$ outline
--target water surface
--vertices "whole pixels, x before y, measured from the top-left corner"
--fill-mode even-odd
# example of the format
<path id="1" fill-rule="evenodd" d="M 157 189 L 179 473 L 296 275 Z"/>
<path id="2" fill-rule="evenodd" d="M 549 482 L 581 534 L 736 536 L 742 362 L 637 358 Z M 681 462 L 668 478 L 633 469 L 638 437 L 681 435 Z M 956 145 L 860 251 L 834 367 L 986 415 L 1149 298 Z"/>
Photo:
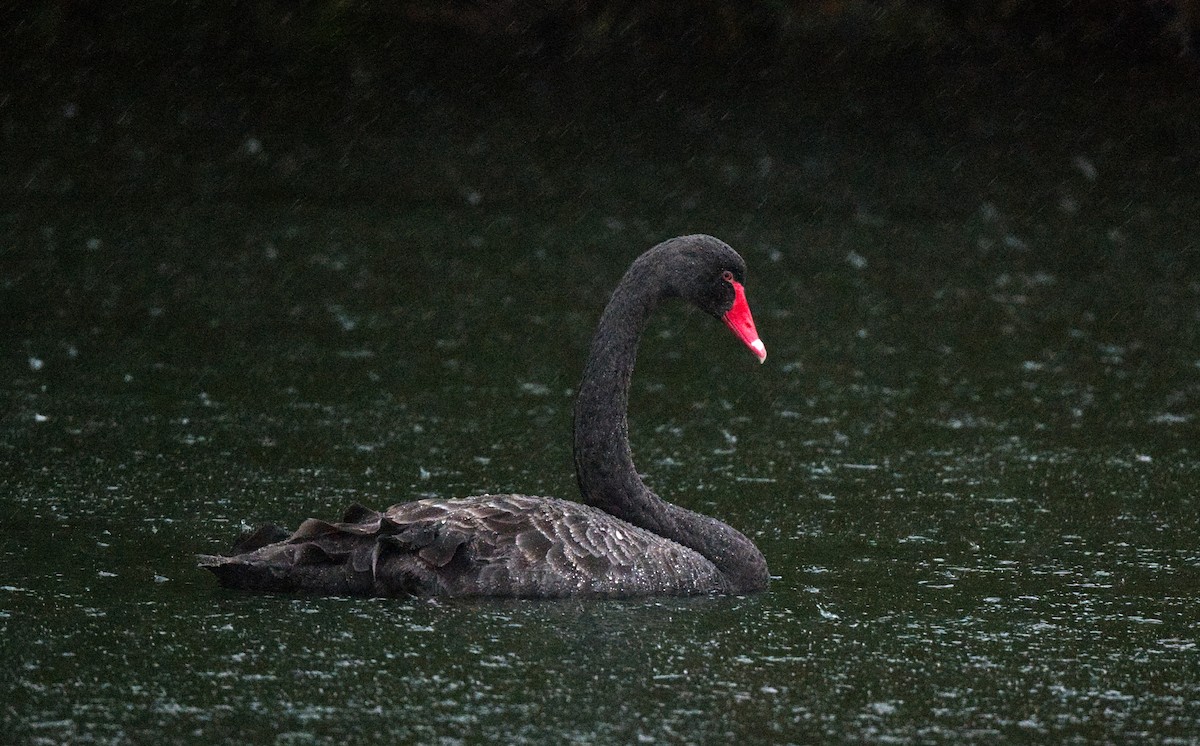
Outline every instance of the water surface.
<path id="1" fill-rule="evenodd" d="M 0 616 L 4 739 L 20 742 L 339 741 L 562 743 L 1064 740 L 1190 742 L 1200 736 L 1200 530 L 1197 525 L 1200 286 L 1197 164 L 1161 133 L 1188 129 L 1188 102 L 1147 110 L 1125 86 L 1062 81 L 973 88 L 950 71 L 914 101 L 867 77 L 789 97 L 752 90 L 725 98 L 542 110 L 523 99 L 463 102 L 435 86 L 401 99 L 401 119 L 325 139 L 277 125 L 196 134 L 187 123 L 156 133 L 144 107 L 85 101 L 81 117 L 47 105 L 5 131 L 21 147 L 2 212 L 5 324 Z M 706 231 L 731 241 L 749 262 L 748 294 L 770 357 L 760 368 L 719 323 L 681 308 L 666 309 L 644 339 L 631 403 L 635 457 L 657 492 L 732 523 L 757 541 L 773 569 L 770 591 L 750 598 L 535 602 L 324 599 L 222 591 L 193 561 L 257 522 L 336 516 L 344 506 L 497 490 L 572 497 L 569 407 L 592 326 L 610 290 L 635 254 L 671 234 Z"/>

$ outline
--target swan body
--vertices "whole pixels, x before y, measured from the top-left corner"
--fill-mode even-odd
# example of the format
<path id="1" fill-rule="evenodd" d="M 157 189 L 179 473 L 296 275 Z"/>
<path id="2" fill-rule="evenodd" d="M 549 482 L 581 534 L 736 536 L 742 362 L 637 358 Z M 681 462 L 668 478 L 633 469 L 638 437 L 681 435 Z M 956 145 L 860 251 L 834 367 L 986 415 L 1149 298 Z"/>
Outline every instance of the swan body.
<path id="1" fill-rule="evenodd" d="M 428 499 L 395 505 L 380 513 L 354 505 L 338 524 L 309 518 L 291 537 L 230 558 L 216 558 L 208 566 L 225 585 L 265 591 L 319 591 L 332 595 L 399 596 L 504 596 L 527 597 L 689 595 L 732 591 L 714 565 L 697 552 L 589 506 L 560 499 L 519 495 L 481 495 L 454 500 Z"/>
<path id="2" fill-rule="evenodd" d="M 636 474 L 629 444 L 626 410 L 637 345 L 647 319 L 662 300 L 680 296 L 724 321 L 761 361 L 766 357 L 743 294 L 744 263 L 735 251 L 717 239 L 700 235 L 671 239 L 650 249 L 634 262 L 609 301 L 594 336 L 574 410 L 574 456 L 582 503 L 526 495 L 481 495 L 459 499 L 428 499 L 394 505 L 381 512 L 353 505 L 338 523 L 309 518 L 293 534 L 271 525 L 239 540 L 230 556 L 201 555 L 200 565 L 214 573 L 222 585 L 256 591 L 317 593 L 328 595 L 406 596 L 606 597 L 751 593 L 767 587 L 768 573 L 764 556 L 744 534 L 715 519 L 672 504 L 655 495 Z"/>

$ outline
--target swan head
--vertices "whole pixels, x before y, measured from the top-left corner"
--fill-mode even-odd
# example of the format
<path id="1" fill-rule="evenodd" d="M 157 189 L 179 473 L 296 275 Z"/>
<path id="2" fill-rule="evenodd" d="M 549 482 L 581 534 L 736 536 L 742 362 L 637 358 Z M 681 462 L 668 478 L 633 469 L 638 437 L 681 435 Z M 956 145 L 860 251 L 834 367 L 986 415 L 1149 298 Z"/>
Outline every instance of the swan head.
<path id="1" fill-rule="evenodd" d="M 758 334 L 746 299 L 744 287 L 746 266 L 741 256 L 727 244 L 717 238 L 706 235 L 693 235 L 669 239 L 647 253 L 662 274 L 667 294 L 680 297 L 691 302 L 707 313 L 723 321 L 753 353 L 760 363 L 765 361 L 766 349 Z"/>

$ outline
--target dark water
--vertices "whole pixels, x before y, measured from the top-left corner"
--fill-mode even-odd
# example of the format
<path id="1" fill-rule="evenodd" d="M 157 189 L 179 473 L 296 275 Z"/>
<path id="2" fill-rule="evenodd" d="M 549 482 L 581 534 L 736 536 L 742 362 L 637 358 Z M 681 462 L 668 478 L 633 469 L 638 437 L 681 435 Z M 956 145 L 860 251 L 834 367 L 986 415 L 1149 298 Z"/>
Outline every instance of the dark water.
<path id="1" fill-rule="evenodd" d="M 867 76 L 784 95 L 777 89 L 581 112 L 515 100 L 465 104 L 439 90 L 410 92 L 397 122 L 331 138 L 236 123 L 196 134 L 186 109 L 164 130 L 138 99 L 75 103 L 69 90 L 5 117 L 15 166 L 3 179 L 4 334 L 0 564 L 0 741 L 563 742 L 1061 741 L 1193 743 L 1200 735 L 1200 440 L 1200 200 L 1192 98 L 1090 79 L 975 85 L 951 71 L 914 95 Z M 748 598 L 575 602 L 349 600 L 251 596 L 222 590 L 192 562 L 255 523 L 335 516 L 345 506 L 503 490 L 571 497 L 570 402 L 593 322 L 629 259 L 662 237 L 698 230 L 726 238 L 748 258 L 748 294 L 770 357 L 762 368 L 718 323 L 676 307 L 657 318 L 643 344 L 632 402 L 635 455 L 656 491 L 739 526 L 764 549 L 775 577 L 768 593 Z"/>

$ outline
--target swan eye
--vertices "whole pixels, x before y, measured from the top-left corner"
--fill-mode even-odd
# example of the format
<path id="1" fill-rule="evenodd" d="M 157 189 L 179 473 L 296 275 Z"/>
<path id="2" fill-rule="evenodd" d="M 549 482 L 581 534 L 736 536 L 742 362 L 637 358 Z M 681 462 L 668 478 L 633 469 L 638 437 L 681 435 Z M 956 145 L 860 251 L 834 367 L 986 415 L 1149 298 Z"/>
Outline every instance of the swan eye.
<path id="1" fill-rule="evenodd" d="M 732 283 L 734 279 L 734 276 L 732 272 L 728 270 L 722 272 L 721 278 L 726 282 Z"/>

